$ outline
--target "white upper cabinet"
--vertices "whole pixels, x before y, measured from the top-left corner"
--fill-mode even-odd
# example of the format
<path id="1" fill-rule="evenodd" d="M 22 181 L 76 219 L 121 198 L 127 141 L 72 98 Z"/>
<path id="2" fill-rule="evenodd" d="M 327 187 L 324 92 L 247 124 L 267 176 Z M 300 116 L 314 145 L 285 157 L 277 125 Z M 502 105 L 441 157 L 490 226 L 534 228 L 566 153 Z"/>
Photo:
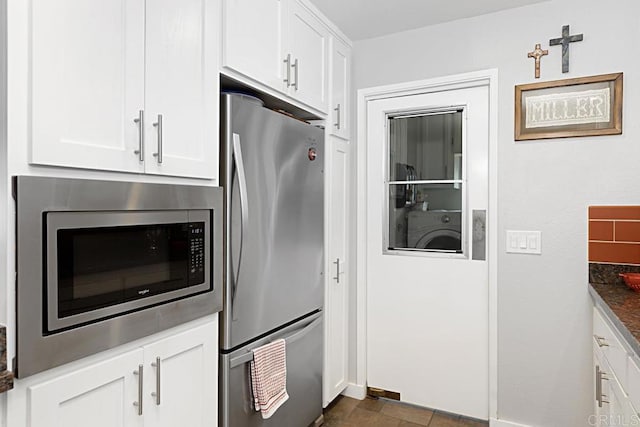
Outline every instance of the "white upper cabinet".
<path id="1" fill-rule="evenodd" d="M 238 73 L 320 111 L 326 112 L 328 105 L 328 62 L 327 58 L 329 33 L 323 22 L 312 13 L 304 4 L 297 0 L 224 0 L 222 26 L 223 30 L 222 65 L 226 68 Z"/>
<path id="2" fill-rule="evenodd" d="M 31 61 L 32 79 L 31 104 L 32 163 L 50 165 L 204 178 L 217 178 L 218 102 L 218 0 L 145 0 L 63 1 L 32 0 L 32 42 Z"/>
<path id="3" fill-rule="evenodd" d="M 334 135 L 348 140 L 350 136 L 349 110 L 350 106 L 349 101 L 351 62 L 351 48 L 337 38 L 332 35 L 331 40 L 330 67 L 330 105 L 328 129 Z"/>
<path id="4" fill-rule="evenodd" d="M 133 120 L 144 107 L 144 0 L 121 1 L 33 0 L 31 30 L 32 49 L 31 62 L 32 81 L 31 92 L 31 129 L 32 143 L 31 162 L 39 164 L 141 172 L 144 166 L 134 153 L 138 146 L 138 127 Z"/>
<path id="5" fill-rule="evenodd" d="M 283 84 L 283 35 L 284 22 L 286 18 L 285 9 L 285 0 L 224 0 L 223 5 L 222 25 L 224 37 L 222 51 L 222 65 L 232 69 L 272 88 L 281 89 Z"/>
<path id="6" fill-rule="evenodd" d="M 290 95 L 295 98 L 324 112 L 327 110 L 327 86 L 328 82 L 327 73 L 327 57 L 329 33 L 321 21 L 317 18 L 303 5 L 297 0 L 290 1 L 288 48 L 286 55 L 287 65 L 291 68 L 287 74 L 289 78 L 287 84 Z"/>
<path id="7" fill-rule="evenodd" d="M 147 0 L 146 17 L 146 53 L 145 152 L 146 172 L 154 174 L 212 178 L 217 177 L 217 171 L 218 131 L 218 57 L 217 0 Z"/>

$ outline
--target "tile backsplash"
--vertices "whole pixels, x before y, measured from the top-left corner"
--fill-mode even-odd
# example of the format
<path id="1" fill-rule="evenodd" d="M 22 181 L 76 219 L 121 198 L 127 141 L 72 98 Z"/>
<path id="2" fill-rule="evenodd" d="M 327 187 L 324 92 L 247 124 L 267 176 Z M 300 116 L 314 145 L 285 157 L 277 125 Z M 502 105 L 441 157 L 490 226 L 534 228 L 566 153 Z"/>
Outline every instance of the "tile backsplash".
<path id="1" fill-rule="evenodd" d="M 640 206 L 589 206 L 589 263 L 604 263 L 640 266 Z"/>

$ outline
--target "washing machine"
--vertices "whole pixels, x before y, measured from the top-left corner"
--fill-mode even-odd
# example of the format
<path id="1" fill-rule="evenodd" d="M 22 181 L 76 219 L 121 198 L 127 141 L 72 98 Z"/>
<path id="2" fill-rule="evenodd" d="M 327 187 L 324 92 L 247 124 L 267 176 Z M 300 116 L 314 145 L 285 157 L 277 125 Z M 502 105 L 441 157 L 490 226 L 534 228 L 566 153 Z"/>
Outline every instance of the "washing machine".
<path id="1" fill-rule="evenodd" d="M 461 211 L 431 210 L 424 211 L 419 209 L 410 211 L 407 218 L 407 246 L 410 248 L 440 250 L 450 252 L 462 252 L 461 227 Z"/>

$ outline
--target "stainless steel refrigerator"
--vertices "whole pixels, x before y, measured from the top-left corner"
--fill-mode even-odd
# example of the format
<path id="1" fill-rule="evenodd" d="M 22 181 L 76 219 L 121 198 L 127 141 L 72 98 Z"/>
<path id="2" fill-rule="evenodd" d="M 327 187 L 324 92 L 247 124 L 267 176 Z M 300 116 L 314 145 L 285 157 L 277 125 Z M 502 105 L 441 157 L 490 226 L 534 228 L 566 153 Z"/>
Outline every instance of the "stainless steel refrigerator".
<path id="1" fill-rule="evenodd" d="M 322 327 L 324 243 L 324 130 L 265 108 L 259 100 L 243 94 L 221 94 L 221 183 L 225 192 L 225 287 L 220 339 L 220 427 L 306 427 L 322 415 Z M 286 342 L 287 388 L 289 398 L 270 419 L 264 420 L 253 408 L 249 371 L 252 349 L 283 337 Z"/>

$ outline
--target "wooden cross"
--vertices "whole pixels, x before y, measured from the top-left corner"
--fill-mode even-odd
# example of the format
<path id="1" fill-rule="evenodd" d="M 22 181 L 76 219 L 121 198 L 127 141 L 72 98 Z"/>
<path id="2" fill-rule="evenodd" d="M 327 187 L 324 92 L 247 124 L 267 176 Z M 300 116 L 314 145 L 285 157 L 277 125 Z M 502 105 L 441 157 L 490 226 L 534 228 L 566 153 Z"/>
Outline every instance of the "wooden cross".
<path id="1" fill-rule="evenodd" d="M 549 42 L 550 46 L 562 45 L 562 73 L 566 73 L 569 72 L 569 45 L 570 43 L 583 41 L 583 34 L 574 35 L 570 35 L 569 25 L 565 25 L 562 29 L 562 37 L 560 38 L 551 39 Z"/>
<path id="2" fill-rule="evenodd" d="M 548 50 L 542 50 L 540 44 L 536 44 L 535 47 L 534 51 L 528 53 L 528 58 L 535 58 L 535 78 L 540 78 L 540 60 L 542 56 L 548 55 Z"/>

